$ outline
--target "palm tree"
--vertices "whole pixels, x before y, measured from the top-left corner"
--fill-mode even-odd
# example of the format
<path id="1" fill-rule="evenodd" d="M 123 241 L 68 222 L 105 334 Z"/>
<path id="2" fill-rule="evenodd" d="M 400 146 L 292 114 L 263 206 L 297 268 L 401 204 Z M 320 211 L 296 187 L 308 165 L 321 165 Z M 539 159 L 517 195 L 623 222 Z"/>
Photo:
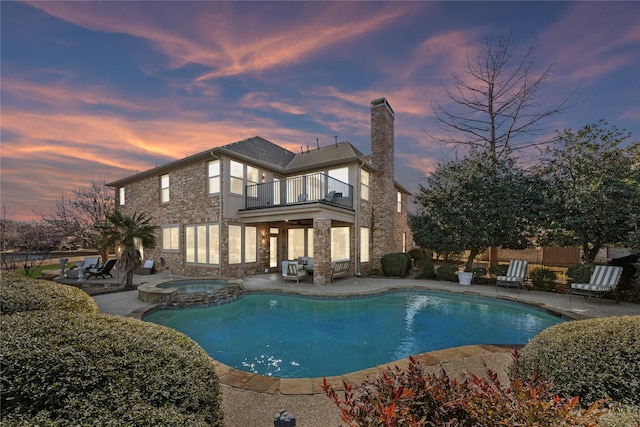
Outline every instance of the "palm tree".
<path id="1" fill-rule="evenodd" d="M 109 225 L 107 226 L 110 243 L 122 249 L 122 253 L 117 263 L 117 268 L 125 274 L 126 280 L 124 290 L 134 290 L 133 279 L 134 270 L 140 266 L 140 257 L 135 244 L 138 243 L 145 249 L 153 248 L 156 244 L 156 230 L 160 227 L 150 224 L 151 218 L 142 213 L 135 212 L 131 215 L 122 214 L 120 211 L 115 211 L 108 216 Z"/>

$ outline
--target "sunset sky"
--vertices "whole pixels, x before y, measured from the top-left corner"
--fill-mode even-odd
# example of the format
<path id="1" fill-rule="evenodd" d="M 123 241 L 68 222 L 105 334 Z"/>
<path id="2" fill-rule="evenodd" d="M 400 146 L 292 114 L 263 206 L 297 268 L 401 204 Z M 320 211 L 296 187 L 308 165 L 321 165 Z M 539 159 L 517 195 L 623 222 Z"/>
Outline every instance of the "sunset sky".
<path id="1" fill-rule="evenodd" d="M 541 69 L 553 63 L 553 72 L 540 99 L 551 104 L 579 87 L 572 99 L 576 106 L 547 123 L 549 133 L 566 128 L 576 129 L 601 119 L 632 132 L 636 141 L 640 136 L 640 2 L 169 2 L 165 1 L 81 2 L 1 2 L 1 202 L 10 218 L 37 219 L 40 211 L 50 211 L 63 192 L 93 180 L 112 181 L 188 155 L 258 135 L 293 151 L 331 144 L 335 138 L 350 142 L 365 154 L 370 153 L 370 100 L 385 96 L 395 111 L 396 180 L 413 192 L 438 162 L 453 157 L 453 148 L 432 140 L 437 131 L 431 104 L 446 101 L 444 86 L 451 87 L 451 72 L 465 73 L 467 53 L 474 54 L 489 33 L 512 32 L 512 41 L 519 52 L 537 42 L 536 65 Z"/>

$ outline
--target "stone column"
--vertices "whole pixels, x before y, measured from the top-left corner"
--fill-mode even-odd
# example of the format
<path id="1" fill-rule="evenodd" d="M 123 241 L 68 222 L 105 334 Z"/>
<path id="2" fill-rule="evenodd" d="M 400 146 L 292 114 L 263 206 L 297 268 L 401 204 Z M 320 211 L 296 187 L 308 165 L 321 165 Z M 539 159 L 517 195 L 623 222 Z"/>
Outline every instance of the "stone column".
<path id="1" fill-rule="evenodd" d="M 314 285 L 327 285 L 330 281 L 331 259 L 331 220 L 327 218 L 314 218 L 313 222 L 314 236 L 314 268 L 313 275 Z"/>

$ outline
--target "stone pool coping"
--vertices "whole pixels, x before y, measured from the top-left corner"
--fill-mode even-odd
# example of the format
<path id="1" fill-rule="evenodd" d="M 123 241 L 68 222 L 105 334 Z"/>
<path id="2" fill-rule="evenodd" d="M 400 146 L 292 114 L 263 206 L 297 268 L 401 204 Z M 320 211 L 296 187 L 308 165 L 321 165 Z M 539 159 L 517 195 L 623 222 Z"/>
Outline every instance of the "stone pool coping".
<path id="1" fill-rule="evenodd" d="M 325 377 L 309 378 L 285 378 L 266 376 L 236 369 L 211 357 L 221 383 L 228 386 L 248 391 L 276 395 L 307 395 L 324 394 L 322 388 Z M 425 367 L 434 366 L 453 361 L 499 354 L 511 353 L 522 345 L 500 345 L 481 344 L 455 347 L 418 354 L 411 357 Z M 242 279 L 222 278 L 232 284 L 242 287 L 246 294 L 263 294 L 268 293 L 307 297 L 330 298 L 350 298 L 369 297 L 394 292 L 427 290 L 420 287 L 392 287 L 329 295 L 319 292 L 304 292 L 282 289 L 247 289 L 242 286 Z M 326 376 L 327 382 L 337 391 L 344 391 L 344 382 L 356 386 L 384 371 L 397 367 L 404 369 L 410 364 L 408 357 L 369 368 L 337 376 Z M 529 303 L 510 298 L 496 297 L 498 299 L 529 305 L 568 319 L 578 319 L 584 316 L 561 310 L 551 310 L 541 304 Z M 156 292 L 160 295 L 167 295 L 165 291 L 169 289 L 173 292 L 175 288 L 157 288 L 159 284 L 168 283 L 167 279 L 142 285 L 137 289 L 149 292 Z M 157 310 L 161 305 L 150 308 L 140 308 L 129 315 L 141 319 L 146 314 Z M 472 295 L 462 292 L 468 296 L 487 297 L 483 295 Z M 194 278 L 189 280 L 207 280 Z"/>

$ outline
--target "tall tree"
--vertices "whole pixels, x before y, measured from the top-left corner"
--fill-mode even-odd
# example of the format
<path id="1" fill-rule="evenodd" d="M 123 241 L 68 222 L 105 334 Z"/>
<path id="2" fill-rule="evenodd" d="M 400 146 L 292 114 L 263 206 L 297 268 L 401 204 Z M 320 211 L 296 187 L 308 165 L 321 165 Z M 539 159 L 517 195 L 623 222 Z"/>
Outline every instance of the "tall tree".
<path id="1" fill-rule="evenodd" d="M 579 245 L 582 249 L 584 263 L 592 262 L 600 249 L 606 245 L 625 244 L 635 244 L 631 240 L 639 237 L 640 223 L 640 141 L 624 145 L 631 137 L 631 133 L 615 128 L 602 120 L 597 123 L 588 125 L 575 132 L 569 129 L 558 133 L 558 142 L 552 147 L 547 147 L 538 171 L 546 183 L 546 228 L 540 242 L 568 246 Z M 639 242 L 634 245 L 640 247 Z"/>
<path id="2" fill-rule="evenodd" d="M 114 245 L 117 249 L 122 251 L 117 263 L 117 268 L 124 273 L 125 289 L 131 290 L 136 288 L 133 285 L 133 278 L 134 270 L 140 266 L 140 256 L 137 248 L 152 249 L 156 244 L 156 231 L 159 227 L 151 224 L 151 218 L 142 213 L 135 212 L 131 215 L 126 215 L 116 210 L 108 216 L 109 225 L 103 228 L 108 242 Z"/>
<path id="3" fill-rule="evenodd" d="M 532 142 L 531 137 L 546 133 L 545 120 L 562 112 L 568 107 L 569 95 L 546 107 L 542 106 L 540 99 L 540 92 L 551 73 L 551 64 L 540 72 L 534 70 L 536 44 L 532 46 L 517 58 L 510 34 L 496 36 L 487 36 L 481 49 L 476 55 L 467 55 L 466 74 L 453 73 L 454 86 L 450 89 L 443 85 L 448 97 L 447 105 L 433 104 L 433 112 L 448 136 L 436 137 L 441 142 L 465 145 L 477 151 L 488 151 L 498 157 L 513 150 L 549 141 Z"/>
<path id="4" fill-rule="evenodd" d="M 501 246 L 505 248 L 520 249 L 527 247 L 534 225 L 533 219 L 536 215 L 540 202 L 539 193 L 536 183 L 521 170 L 516 167 L 514 158 L 507 156 L 497 160 L 490 152 L 474 153 L 466 158 L 442 164 L 428 177 L 427 186 L 421 186 L 416 198 L 418 206 L 416 214 L 409 216 L 415 242 L 423 247 L 437 251 L 470 251 L 466 266 L 470 268 L 476 256 L 491 246 Z"/>
<path id="5" fill-rule="evenodd" d="M 108 222 L 108 218 L 114 209 L 114 199 L 112 191 L 101 181 L 92 180 L 89 184 L 73 188 L 69 198 L 63 193 L 55 205 L 54 213 L 42 213 L 41 218 L 51 226 L 60 239 L 73 236 L 82 240 L 84 247 L 96 249 L 104 262 L 109 258 L 110 246 L 105 234 L 105 226 Z"/>

